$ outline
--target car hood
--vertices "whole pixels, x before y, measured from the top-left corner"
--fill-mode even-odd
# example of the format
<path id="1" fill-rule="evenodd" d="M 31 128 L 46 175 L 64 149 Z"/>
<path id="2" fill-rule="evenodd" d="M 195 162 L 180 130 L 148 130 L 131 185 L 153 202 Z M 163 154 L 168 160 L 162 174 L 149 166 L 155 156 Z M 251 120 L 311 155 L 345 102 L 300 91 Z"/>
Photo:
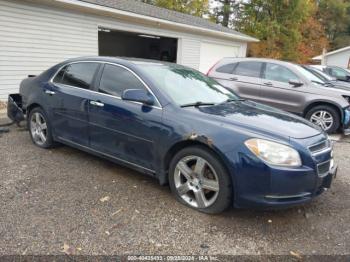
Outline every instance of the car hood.
<path id="1" fill-rule="evenodd" d="M 212 106 L 193 107 L 192 110 L 196 110 L 199 114 L 203 114 L 202 118 L 210 118 L 213 120 L 220 121 L 221 123 L 230 124 L 248 129 L 251 131 L 271 135 L 276 135 L 289 138 L 297 138 L 297 139 L 310 137 L 318 135 L 323 132 L 320 128 L 312 124 L 304 119 L 283 111 L 267 106 L 250 101 L 234 101 Z"/>
<path id="2" fill-rule="evenodd" d="M 350 92 L 350 83 L 337 81 L 333 81 L 330 83 L 334 86 L 331 87 L 335 88 L 348 91 Z"/>
<path id="3" fill-rule="evenodd" d="M 318 93 L 319 95 L 320 91 L 324 91 L 321 94 L 330 96 L 335 97 L 344 96 L 342 95 L 350 96 L 350 86 L 347 87 L 347 85 L 340 84 L 339 82 L 335 83 L 332 82 L 333 86 L 328 86 L 318 85 L 314 83 L 311 84 L 318 89 Z"/>

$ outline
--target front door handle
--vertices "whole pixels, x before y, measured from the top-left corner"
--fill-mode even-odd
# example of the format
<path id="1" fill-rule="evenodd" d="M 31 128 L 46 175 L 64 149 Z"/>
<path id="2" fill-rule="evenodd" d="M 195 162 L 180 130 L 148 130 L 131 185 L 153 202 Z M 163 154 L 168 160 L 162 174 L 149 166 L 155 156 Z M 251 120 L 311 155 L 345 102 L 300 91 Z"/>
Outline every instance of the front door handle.
<path id="1" fill-rule="evenodd" d="M 45 90 L 45 93 L 51 95 L 57 94 L 53 91 L 47 90 Z"/>
<path id="2" fill-rule="evenodd" d="M 235 81 L 239 80 L 238 79 L 237 77 L 231 77 L 230 80 Z"/>
<path id="3" fill-rule="evenodd" d="M 264 85 L 268 86 L 272 86 L 274 85 L 270 82 L 265 82 Z"/>
<path id="4" fill-rule="evenodd" d="M 96 106 L 100 107 L 104 107 L 104 103 L 103 103 L 96 101 L 90 101 L 90 104 Z"/>

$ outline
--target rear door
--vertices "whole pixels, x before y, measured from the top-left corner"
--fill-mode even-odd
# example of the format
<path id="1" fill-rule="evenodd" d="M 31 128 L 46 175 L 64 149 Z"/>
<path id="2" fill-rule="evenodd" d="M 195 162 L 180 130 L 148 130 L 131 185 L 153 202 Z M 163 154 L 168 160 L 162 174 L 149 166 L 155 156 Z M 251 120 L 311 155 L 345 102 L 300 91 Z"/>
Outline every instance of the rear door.
<path id="1" fill-rule="evenodd" d="M 292 80 L 295 81 L 302 81 L 296 74 L 286 67 L 282 65 L 271 63 L 266 63 L 264 66 L 262 86 L 260 97 L 261 102 L 265 104 L 291 112 L 297 113 L 301 113 L 301 106 L 304 102 L 305 95 L 304 94 L 301 87 L 296 87 L 288 83 Z"/>
<path id="2" fill-rule="evenodd" d="M 260 90 L 261 86 L 261 81 L 262 67 L 263 63 L 254 61 L 244 61 L 242 62 L 227 64 L 222 66 L 216 69 L 222 74 L 226 74 L 221 76 L 223 77 L 217 76 L 222 79 L 217 81 L 221 82 L 220 83 L 236 92 L 240 96 L 244 98 L 252 100 L 259 101 Z M 230 73 L 228 73 L 228 70 L 232 70 L 230 69 L 234 70 Z"/>
<path id="3" fill-rule="evenodd" d="M 52 119 L 52 124 L 55 136 L 62 140 L 64 140 L 88 147 L 89 142 L 88 135 L 88 104 L 91 94 L 91 85 L 100 65 L 99 63 L 91 62 L 76 62 L 65 66 L 59 71 L 50 84 L 51 86 L 50 90 L 46 90 L 47 98 L 51 107 Z"/>
<path id="4" fill-rule="evenodd" d="M 144 89 L 149 91 L 140 78 L 127 68 L 121 65 L 109 64 L 105 64 L 101 76 L 96 92 L 92 96 L 89 105 L 90 140 L 91 148 L 97 151 L 109 156 L 149 170 L 154 170 L 155 150 L 155 141 L 159 132 L 162 115 L 162 110 L 159 106 L 147 106 L 140 103 L 121 100 L 122 92 L 127 89 Z"/>

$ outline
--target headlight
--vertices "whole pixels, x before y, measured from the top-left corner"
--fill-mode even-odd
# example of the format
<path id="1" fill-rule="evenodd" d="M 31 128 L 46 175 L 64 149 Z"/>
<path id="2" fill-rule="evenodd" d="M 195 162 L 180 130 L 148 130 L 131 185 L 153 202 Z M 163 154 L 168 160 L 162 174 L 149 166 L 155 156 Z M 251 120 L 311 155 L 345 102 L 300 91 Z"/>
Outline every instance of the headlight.
<path id="1" fill-rule="evenodd" d="M 266 140 L 260 139 L 250 139 L 245 142 L 245 144 L 250 150 L 252 152 L 258 157 L 264 161 L 272 165 L 294 167 L 298 167 L 302 165 L 299 153 L 294 149 L 288 146 L 278 143 Z"/>

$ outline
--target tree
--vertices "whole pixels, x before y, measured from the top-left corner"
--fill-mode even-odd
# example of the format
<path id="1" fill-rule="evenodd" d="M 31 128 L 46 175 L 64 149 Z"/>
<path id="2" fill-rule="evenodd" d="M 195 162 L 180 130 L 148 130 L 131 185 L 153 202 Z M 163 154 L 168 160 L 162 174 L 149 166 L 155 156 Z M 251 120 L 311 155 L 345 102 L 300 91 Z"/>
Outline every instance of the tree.
<path id="1" fill-rule="evenodd" d="M 350 44 L 350 0 L 319 0 L 319 10 L 317 15 L 324 27 L 332 49 L 335 49 L 346 46 Z"/>
<path id="2" fill-rule="evenodd" d="M 251 56 L 265 57 L 293 61 L 304 61 L 310 58 L 310 54 L 314 55 L 316 52 L 320 52 L 324 43 L 320 42 L 316 44 L 311 43 L 314 41 L 319 41 L 319 38 L 325 37 L 322 27 L 317 20 L 312 17 L 316 14 L 317 6 L 315 0 L 250 0 L 241 2 L 239 14 L 236 18 L 236 28 L 241 31 L 258 38 L 260 42 L 251 45 L 249 51 Z"/>
<path id="3" fill-rule="evenodd" d="M 316 2 L 316 0 L 309 1 L 309 9 L 308 7 L 309 14 L 307 18 L 301 25 L 300 31 L 301 33 L 301 41 L 299 42 L 298 49 L 299 57 L 297 61 L 300 63 L 306 63 L 311 62 L 310 59 L 315 56 L 321 54 L 324 48 L 328 48 L 329 44 L 324 28 L 320 21 L 317 18 L 318 7 Z"/>
<path id="4" fill-rule="evenodd" d="M 237 12 L 239 8 L 240 2 L 240 0 L 214 0 L 213 3 L 215 6 L 212 11 L 211 16 L 211 17 L 213 21 L 226 27 L 233 27 L 234 17 L 234 16 Z"/>

